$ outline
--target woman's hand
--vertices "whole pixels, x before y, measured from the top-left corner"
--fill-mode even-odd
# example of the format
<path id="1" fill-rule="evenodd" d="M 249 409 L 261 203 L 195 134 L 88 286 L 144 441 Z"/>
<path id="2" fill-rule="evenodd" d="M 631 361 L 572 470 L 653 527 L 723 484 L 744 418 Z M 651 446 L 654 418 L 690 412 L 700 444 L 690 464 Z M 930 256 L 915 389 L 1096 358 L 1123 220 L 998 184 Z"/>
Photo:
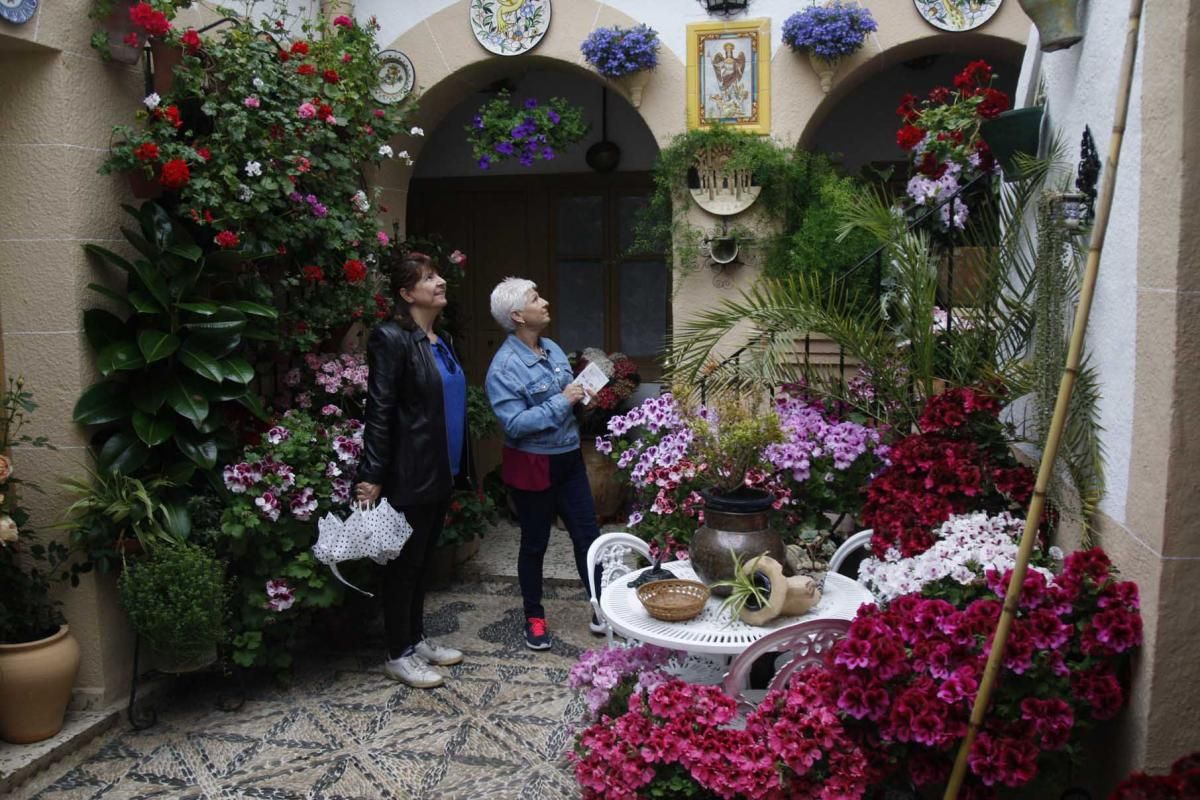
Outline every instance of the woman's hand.
<path id="1" fill-rule="evenodd" d="M 360 482 L 356 488 L 356 498 L 359 503 L 374 503 L 378 501 L 381 493 L 381 485 L 364 482 Z"/>
<path id="2" fill-rule="evenodd" d="M 574 406 L 578 402 L 585 396 L 585 388 L 579 384 L 572 383 L 566 386 L 562 393 L 570 405 Z"/>

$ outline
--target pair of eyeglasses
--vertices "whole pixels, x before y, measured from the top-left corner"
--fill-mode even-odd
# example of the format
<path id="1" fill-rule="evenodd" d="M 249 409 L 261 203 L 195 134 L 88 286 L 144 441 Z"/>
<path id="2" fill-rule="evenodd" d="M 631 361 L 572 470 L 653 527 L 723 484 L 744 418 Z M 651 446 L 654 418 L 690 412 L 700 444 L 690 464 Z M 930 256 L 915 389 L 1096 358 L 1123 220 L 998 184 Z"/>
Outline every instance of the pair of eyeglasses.
<path id="1" fill-rule="evenodd" d="M 458 367 L 452 353 L 447 349 L 443 343 L 439 341 L 434 346 L 438 349 L 439 353 L 442 357 L 442 361 L 448 372 L 452 375 L 457 373 Z"/>

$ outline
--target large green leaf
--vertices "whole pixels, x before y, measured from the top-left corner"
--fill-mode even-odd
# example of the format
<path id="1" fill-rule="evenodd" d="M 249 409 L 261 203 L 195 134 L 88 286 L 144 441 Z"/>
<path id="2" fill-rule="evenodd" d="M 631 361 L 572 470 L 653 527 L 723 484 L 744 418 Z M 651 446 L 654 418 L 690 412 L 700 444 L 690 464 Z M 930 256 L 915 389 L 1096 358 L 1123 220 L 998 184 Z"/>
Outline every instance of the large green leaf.
<path id="1" fill-rule="evenodd" d="M 226 379 L 236 383 L 245 384 L 249 383 L 254 377 L 255 373 L 253 368 L 246 360 L 239 357 L 231 357 L 221 360 L 220 366 Z"/>
<path id="2" fill-rule="evenodd" d="M 176 426 L 175 417 L 172 415 L 152 416 L 140 410 L 134 410 L 132 417 L 132 422 L 134 430 L 140 439 L 148 446 L 155 447 L 168 439 L 174 433 Z"/>
<path id="3" fill-rule="evenodd" d="M 182 416 L 190 420 L 197 425 L 203 422 L 209 413 L 209 403 L 207 398 L 199 392 L 188 388 L 178 376 L 173 376 L 167 384 L 166 395 L 167 404 Z"/>
<path id="4" fill-rule="evenodd" d="M 170 300 L 168 290 L 165 282 L 160 272 L 160 265 L 146 260 L 138 259 L 133 262 L 133 269 L 141 283 L 159 305 L 163 308 L 168 308 Z"/>
<path id="5" fill-rule="evenodd" d="M 203 256 L 203 252 L 200 248 L 193 244 L 187 243 L 176 243 L 167 247 L 166 252 L 173 254 L 193 263 L 198 261 Z"/>
<path id="6" fill-rule="evenodd" d="M 169 465 L 164 471 L 164 476 L 175 485 L 185 485 L 190 481 L 196 470 L 197 465 L 189 460 L 179 460 Z"/>
<path id="7" fill-rule="evenodd" d="M 89 283 L 88 288 L 126 307 L 132 308 L 132 305 L 126 296 L 100 284 L 94 283 Z"/>
<path id="8" fill-rule="evenodd" d="M 208 395 L 211 401 L 230 401 L 239 400 L 244 397 L 249 390 L 247 385 L 226 381 L 219 386 L 216 390 Z"/>
<path id="9" fill-rule="evenodd" d="M 147 292 L 137 289 L 131 289 L 128 294 L 128 299 L 130 303 L 138 312 L 146 314 L 157 314 L 164 311 L 164 307 L 155 301 Z"/>
<path id="10" fill-rule="evenodd" d="M 108 438 L 97 456 L 97 464 L 101 472 L 113 471 L 131 474 L 145 464 L 150 454 L 149 448 L 129 429 L 118 431 Z"/>
<path id="11" fill-rule="evenodd" d="M 73 420 L 78 424 L 91 425 L 108 423 L 127 418 L 130 410 L 128 404 L 125 385 L 114 381 L 101 381 L 88 388 L 76 403 L 73 412 Z"/>
<path id="12" fill-rule="evenodd" d="M 218 449 L 215 441 L 211 438 L 192 438 L 183 434 L 183 432 L 176 432 L 174 441 L 184 455 L 197 465 L 206 470 L 212 469 L 216 464 Z"/>
<path id="13" fill-rule="evenodd" d="M 236 301 L 229 304 L 230 306 L 239 310 L 246 314 L 273 320 L 278 319 L 278 310 L 272 307 L 250 301 Z"/>
<path id="14" fill-rule="evenodd" d="M 84 330 L 88 341 L 92 348 L 98 352 L 107 346 L 117 342 L 127 341 L 130 337 L 128 330 L 123 320 L 107 310 L 95 308 L 84 310 L 83 315 Z"/>
<path id="15" fill-rule="evenodd" d="M 248 393 L 242 397 L 238 398 L 239 403 L 262 421 L 267 422 L 270 418 L 257 396 L 251 393 Z"/>
<path id="16" fill-rule="evenodd" d="M 188 340 L 179 351 L 179 359 L 182 364 L 197 374 L 216 383 L 220 383 L 224 377 L 224 373 L 221 364 L 218 360 L 198 346 L 195 340 Z"/>
<path id="17" fill-rule="evenodd" d="M 221 306 L 216 313 L 207 316 L 202 319 L 185 322 L 183 326 L 198 334 L 215 338 L 225 338 L 239 333 L 246 328 L 246 317 L 240 310 L 227 306 Z"/>
<path id="18" fill-rule="evenodd" d="M 192 528 L 190 515 L 186 506 L 178 503 L 164 502 L 162 507 L 164 519 L 164 527 L 168 534 L 179 541 L 185 541 L 190 535 Z"/>
<path id="19" fill-rule="evenodd" d="M 147 363 L 151 363 L 167 357 L 178 349 L 180 340 L 177 336 L 157 330 L 150 329 L 141 331 L 138 335 L 138 346 Z"/>
<path id="20" fill-rule="evenodd" d="M 204 316 L 210 316 L 216 313 L 219 308 L 217 304 L 204 301 L 199 302 L 184 302 L 176 303 L 176 307 Z"/>
<path id="21" fill-rule="evenodd" d="M 120 228 L 125 238 L 144 256 L 149 259 L 157 259 L 159 254 L 155 247 L 140 234 L 129 228 L 123 226 Z M 132 264 L 129 264 L 129 271 L 134 272 Z"/>
<path id="22" fill-rule="evenodd" d="M 124 258 L 105 248 L 92 244 L 84 244 L 83 249 L 90 254 L 96 256 L 109 263 L 127 272 L 133 272 L 132 265 Z"/>
<path id="23" fill-rule="evenodd" d="M 131 382 L 129 396 L 134 406 L 148 414 L 155 414 L 165 402 L 167 385 L 163 374 L 154 374 L 158 371 L 153 371 L 136 376 Z"/>
<path id="24" fill-rule="evenodd" d="M 101 374 L 107 376 L 116 371 L 137 369 L 145 365 L 145 361 L 136 344 L 131 341 L 122 341 L 109 344 L 100 350 L 96 360 L 96 365 Z"/>

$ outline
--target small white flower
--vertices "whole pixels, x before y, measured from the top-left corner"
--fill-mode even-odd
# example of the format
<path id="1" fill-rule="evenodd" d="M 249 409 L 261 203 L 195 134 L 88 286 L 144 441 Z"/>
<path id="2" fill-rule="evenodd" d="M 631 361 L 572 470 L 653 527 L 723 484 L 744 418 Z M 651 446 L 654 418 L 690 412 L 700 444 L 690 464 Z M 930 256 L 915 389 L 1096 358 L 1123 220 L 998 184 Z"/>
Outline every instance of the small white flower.
<path id="1" fill-rule="evenodd" d="M 365 213 L 370 209 L 370 204 L 364 191 L 358 190 L 351 198 L 352 203 L 358 211 Z"/>
<path id="2" fill-rule="evenodd" d="M 263 80 L 259 77 L 255 76 L 252 81 L 252 85 L 257 89 L 262 89 L 265 85 Z"/>
<path id="3" fill-rule="evenodd" d="M 157 93 L 152 93 L 144 98 L 143 102 L 147 109 L 153 111 L 160 105 L 161 99 Z"/>
<path id="4" fill-rule="evenodd" d="M 239 184 L 238 195 L 239 200 L 243 202 L 247 202 L 253 197 L 253 193 L 250 187 L 244 184 Z"/>
<path id="5" fill-rule="evenodd" d="M 421 127 L 415 126 L 410 129 L 410 134 L 414 136 L 424 136 L 424 131 Z"/>
<path id="6" fill-rule="evenodd" d="M 391 158 L 393 155 L 393 149 L 389 145 L 385 144 L 379 147 L 378 152 L 379 156 L 386 158 Z"/>
<path id="7" fill-rule="evenodd" d="M 408 160 L 411 158 L 407 150 L 402 150 L 395 157 Z"/>
<path id="8" fill-rule="evenodd" d="M 262 167 L 260 162 L 251 160 L 246 163 L 244 170 L 247 175 L 251 177 L 257 177 L 262 175 Z"/>

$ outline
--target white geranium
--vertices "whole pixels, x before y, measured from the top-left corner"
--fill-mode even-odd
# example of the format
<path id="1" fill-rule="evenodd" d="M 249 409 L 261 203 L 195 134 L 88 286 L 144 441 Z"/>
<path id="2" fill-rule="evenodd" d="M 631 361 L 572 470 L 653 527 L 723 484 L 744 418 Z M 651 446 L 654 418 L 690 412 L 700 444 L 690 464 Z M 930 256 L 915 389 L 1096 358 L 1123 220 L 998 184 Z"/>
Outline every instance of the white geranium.
<path id="1" fill-rule="evenodd" d="M 250 187 L 244 184 L 239 184 L 238 195 L 239 200 L 243 202 L 248 202 L 253 196 L 253 192 Z"/>
<path id="2" fill-rule="evenodd" d="M 246 163 L 244 170 L 247 175 L 251 177 L 257 177 L 262 175 L 262 167 L 260 162 L 252 160 Z"/>
<path id="3" fill-rule="evenodd" d="M 896 551 L 890 550 L 883 560 L 872 558 L 865 559 L 860 566 L 859 578 L 881 601 L 888 602 L 902 595 L 921 591 L 928 584 L 948 578 L 962 585 L 982 584 L 988 570 L 994 569 L 1002 573 L 1014 566 L 1024 521 L 1005 513 L 994 516 L 981 512 L 973 514 L 953 516 L 938 529 L 936 542 L 929 550 L 910 558 L 901 558 Z M 1030 566 L 1049 578 L 1053 577 L 1051 572 L 1041 567 Z"/>
<path id="4" fill-rule="evenodd" d="M 393 150 L 390 145 L 384 144 L 379 147 L 378 152 L 379 156 L 385 158 L 391 158 L 393 155 Z"/>
<path id="5" fill-rule="evenodd" d="M 152 93 L 144 98 L 143 103 L 151 111 L 157 109 L 161 102 L 160 96 L 156 93 Z"/>
<path id="6" fill-rule="evenodd" d="M 419 136 L 423 137 L 425 135 L 422 127 L 415 126 L 410 129 L 410 134 L 414 136 Z"/>
<path id="7" fill-rule="evenodd" d="M 261 90 L 265 85 L 264 81 L 259 77 L 255 76 L 252 81 L 252 85 L 257 89 Z"/>

